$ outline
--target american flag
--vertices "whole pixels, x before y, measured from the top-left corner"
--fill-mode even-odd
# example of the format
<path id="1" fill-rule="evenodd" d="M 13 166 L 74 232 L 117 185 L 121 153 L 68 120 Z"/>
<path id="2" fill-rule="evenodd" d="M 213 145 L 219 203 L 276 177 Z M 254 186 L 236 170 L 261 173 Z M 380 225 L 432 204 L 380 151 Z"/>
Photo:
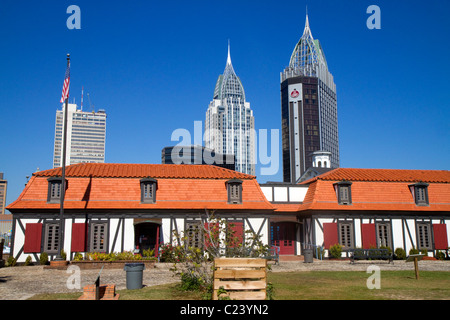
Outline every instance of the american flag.
<path id="1" fill-rule="evenodd" d="M 61 98 L 60 103 L 62 103 L 68 98 L 69 94 L 70 76 L 70 61 L 67 66 L 62 92 L 62 96 Z"/>

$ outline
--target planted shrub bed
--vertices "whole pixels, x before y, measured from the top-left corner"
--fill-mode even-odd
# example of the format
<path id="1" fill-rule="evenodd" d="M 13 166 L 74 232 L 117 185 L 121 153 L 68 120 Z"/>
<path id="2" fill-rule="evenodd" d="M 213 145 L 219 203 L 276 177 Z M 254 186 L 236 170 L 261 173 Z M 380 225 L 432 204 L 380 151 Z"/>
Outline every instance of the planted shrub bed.
<path id="1" fill-rule="evenodd" d="M 72 265 L 76 265 L 82 269 L 98 269 L 102 267 L 108 269 L 117 269 L 124 268 L 125 264 L 130 263 L 143 263 L 146 268 L 153 267 L 157 260 L 156 258 L 148 254 L 143 257 L 139 254 L 134 254 L 131 252 L 123 252 L 119 253 L 86 253 L 85 260 L 80 253 L 75 254 L 75 259 L 69 263 Z"/>

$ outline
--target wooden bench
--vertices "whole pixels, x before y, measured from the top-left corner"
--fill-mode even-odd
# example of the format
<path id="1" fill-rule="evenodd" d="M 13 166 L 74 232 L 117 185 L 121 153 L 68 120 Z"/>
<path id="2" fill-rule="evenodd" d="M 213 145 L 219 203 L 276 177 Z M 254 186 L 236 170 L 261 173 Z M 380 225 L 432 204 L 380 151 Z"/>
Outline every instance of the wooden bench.
<path id="1" fill-rule="evenodd" d="M 393 263 L 393 256 L 391 252 L 390 254 L 388 249 L 350 249 L 349 252 L 351 253 L 350 258 L 350 262 L 353 263 L 357 260 L 388 260 L 388 261 Z"/>
<path id="2" fill-rule="evenodd" d="M 214 264 L 213 300 L 225 299 L 248 300 L 262 300 L 266 299 L 267 276 L 266 272 L 267 260 L 262 258 L 216 258 Z"/>

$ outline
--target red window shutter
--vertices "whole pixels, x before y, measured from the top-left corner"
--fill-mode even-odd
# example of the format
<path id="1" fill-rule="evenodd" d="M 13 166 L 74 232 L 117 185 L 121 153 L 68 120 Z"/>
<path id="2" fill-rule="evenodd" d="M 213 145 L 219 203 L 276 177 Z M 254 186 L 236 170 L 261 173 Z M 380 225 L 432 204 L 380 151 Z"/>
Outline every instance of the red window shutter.
<path id="1" fill-rule="evenodd" d="M 324 242 L 324 246 L 327 250 L 328 249 L 332 246 L 338 243 L 338 232 L 337 223 L 323 223 Z"/>
<path id="2" fill-rule="evenodd" d="M 375 224 L 363 224 L 361 225 L 362 239 L 362 245 L 364 249 L 369 249 L 372 247 L 376 248 L 377 246 L 376 237 L 376 233 Z"/>
<path id="3" fill-rule="evenodd" d="M 87 232 L 86 223 L 72 223 L 72 228 L 71 247 L 71 251 L 74 252 L 86 252 L 86 234 Z"/>
<path id="4" fill-rule="evenodd" d="M 445 250 L 449 247 L 448 243 L 447 232 L 446 224 L 433 224 L 433 228 L 434 238 L 435 249 L 440 250 Z"/>
<path id="5" fill-rule="evenodd" d="M 231 222 L 230 225 L 231 229 L 233 233 L 232 239 L 227 240 L 229 248 L 230 247 L 236 247 L 240 244 L 243 244 L 244 234 L 244 226 L 243 222 Z"/>
<path id="6" fill-rule="evenodd" d="M 25 232 L 24 253 L 40 253 L 41 249 L 42 229 L 42 223 L 27 223 L 26 225 Z"/>

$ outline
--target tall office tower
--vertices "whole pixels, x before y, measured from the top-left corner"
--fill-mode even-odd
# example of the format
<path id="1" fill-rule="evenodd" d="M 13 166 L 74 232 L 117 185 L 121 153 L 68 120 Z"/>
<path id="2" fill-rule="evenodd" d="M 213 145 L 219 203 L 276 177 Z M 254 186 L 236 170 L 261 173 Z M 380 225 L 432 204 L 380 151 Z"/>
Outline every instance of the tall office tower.
<path id="1" fill-rule="evenodd" d="M 0 214 L 5 214 L 6 200 L 7 184 L 7 180 L 4 180 L 3 178 L 3 174 L 4 173 L 0 172 Z"/>
<path id="2" fill-rule="evenodd" d="M 329 71 L 323 50 L 318 40 L 313 39 L 309 24 L 307 15 L 304 31 L 291 56 L 289 65 L 280 75 L 281 89 L 282 129 L 283 177 L 285 182 L 296 182 L 307 169 L 312 166 L 312 154 L 316 151 L 331 152 L 330 160 L 332 168 L 339 167 L 339 149 L 337 109 L 336 87 L 332 75 Z"/>
<path id="3" fill-rule="evenodd" d="M 87 112 L 77 108 L 77 104 L 68 104 L 67 129 L 66 152 L 66 165 L 78 163 L 105 163 L 106 116 L 105 111 L 100 109 L 98 112 Z M 63 127 L 63 111 L 58 109 L 56 113 L 55 136 L 53 166 L 54 168 L 62 166 L 62 149 Z"/>
<path id="4" fill-rule="evenodd" d="M 250 103 L 246 101 L 243 85 L 234 70 L 231 62 L 230 49 L 228 45 L 228 57 L 224 73 L 218 77 L 215 88 L 213 99 L 210 103 L 206 113 L 205 132 L 205 146 L 213 150 L 218 153 L 235 155 L 235 170 L 246 174 L 255 175 L 255 136 L 253 111 L 250 108 Z"/>

